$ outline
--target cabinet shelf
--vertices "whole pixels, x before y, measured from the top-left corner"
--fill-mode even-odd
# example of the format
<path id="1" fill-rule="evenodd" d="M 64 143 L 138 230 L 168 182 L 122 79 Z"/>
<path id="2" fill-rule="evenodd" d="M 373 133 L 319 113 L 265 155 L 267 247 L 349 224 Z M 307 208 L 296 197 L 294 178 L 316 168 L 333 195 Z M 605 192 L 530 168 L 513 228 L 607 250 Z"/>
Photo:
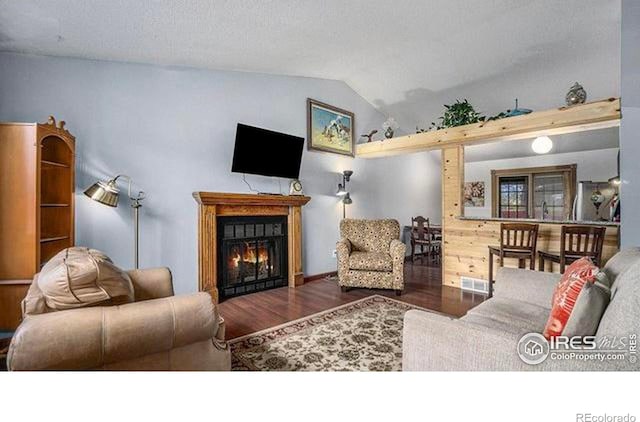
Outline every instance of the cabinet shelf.
<path id="1" fill-rule="evenodd" d="M 62 250 L 75 244 L 74 224 L 75 154 L 75 137 L 64 128 L 65 124 L 50 116 L 47 123 L 0 123 L 0 186 L 0 233 L 0 279 L 7 280 L 28 279 L 40 271 L 42 265 Z M 15 286 L 3 286 L 3 289 L 11 288 L 18 294 L 9 296 L 1 294 L 0 303 L 0 329 L 16 329 L 22 318 L 20 303 L 29 285 Z M 23 291 L 15 290 L 21 286 Z"/>
<path id="2" fill-rule="evenodd" d="M 61 168 L 69 168 L 70 166 L 66 164 L 58 162 L 46 160 L 41 160 L 41 163 L 45 165 Z"/>
<path id="3" fill-rule="evenodd" d="M 41 243 L 52 242 L 62 240 L 69 239 L 69 236 L 60 236 L 56 237 L 51 237 L 39 239 Z"/>

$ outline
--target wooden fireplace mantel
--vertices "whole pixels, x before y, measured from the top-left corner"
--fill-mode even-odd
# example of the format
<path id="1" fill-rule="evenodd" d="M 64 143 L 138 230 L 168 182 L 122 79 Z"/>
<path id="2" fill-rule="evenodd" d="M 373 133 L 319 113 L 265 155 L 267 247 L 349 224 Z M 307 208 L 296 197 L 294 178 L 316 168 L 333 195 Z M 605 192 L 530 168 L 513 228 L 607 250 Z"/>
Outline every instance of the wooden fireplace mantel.
<path id="1" fill-rule="evenodd" d="M 295 287 L 304 283 L 302 263 L 302 232 L 301 209 L 312 198 L 305 196 L 281 195 L 268 195 L 210 192 L 194 192 L 193 196 L 199 205 L 198 234 L 199 290 L 209 292 L 217 303 L 218 299 L 217 282 L 217 216 L 287 216 L 288 254 L 288 277 L 289 287 Z"/>

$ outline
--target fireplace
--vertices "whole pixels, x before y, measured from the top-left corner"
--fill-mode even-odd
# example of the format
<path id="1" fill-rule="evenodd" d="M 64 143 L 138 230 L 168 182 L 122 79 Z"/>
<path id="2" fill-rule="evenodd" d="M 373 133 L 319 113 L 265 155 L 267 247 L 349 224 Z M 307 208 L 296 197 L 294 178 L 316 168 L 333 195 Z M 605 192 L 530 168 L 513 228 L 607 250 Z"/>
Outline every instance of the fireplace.
<path id="1" fill-rule="evenodd" d="M 287 218 L 283 216 L 247 216 L 245 217 L 220 217 L 217 222 L 218 244 L 217 250 L 218 254 L 217 259 L 219 268 L 217 286 L 221 300 L 240 295 L 288 285 L 287 244 Z"/>
<path id="2" fill-rule="evenodd" d="M 296 195 L 267 195 L 209 192 L 194 192 L 193 196 L 199 205 L 198 214 L 198 290 L 210 293 L 214 302 L 218 302 L 220 297 L 229 297 L 254 291 L 258 288 L 268 288 L 284 285 L 294 288 L 304 283 L 302 260 L 302 208 L 312 198 Z M 243 266 L 243 270 L 234 270 L 229 274 L 225 274 L 229 256 L 229 250 L 223 258 L 223 240 L 226 245 L 236 244 L 237 248 L 232 257 L 240 256 L 238 263 Z M 265 236 L 262 225 L 266 222 L 279 224 L 270 235 Z M 235 222 L 245 230 L 243 238 L 237 229 L 225 228 L 225 223 Z M 265 249 L 270 262 L 265 276 Z M 260 244 L 256 243 L 259 237 L 267 237 L 267 242 Z M 259 256 L 255 261 L 251 259 L 251 254 Z M 229 289 L 224 293 L 219 292 L 218 288 Z M 261 245 L 263 259 L 259 259 Z M 279 248 L 275 255 L 268 256 Z M 255 266 L 259 266 L 257 277 Z M 242 247 L 248 250 L 246 254 Z M 252 263 L 244 265 L 247 261 Z"/>

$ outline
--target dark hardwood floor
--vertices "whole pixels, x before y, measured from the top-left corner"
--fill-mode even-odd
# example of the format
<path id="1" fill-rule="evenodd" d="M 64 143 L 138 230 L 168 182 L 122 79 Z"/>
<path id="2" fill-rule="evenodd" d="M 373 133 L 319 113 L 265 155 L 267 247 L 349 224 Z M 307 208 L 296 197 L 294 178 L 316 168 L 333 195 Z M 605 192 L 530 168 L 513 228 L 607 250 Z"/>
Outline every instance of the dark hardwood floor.
<path id="1" fill-rule="evenodd" d="M 311 281 L 295 289 L 284 287 L 228 299 L 220 304 L 220 312 L 226 322 L 226 338 L 231 339 L 271 327 L 376 294 L 387 296 L 405 302 L 458 317 L 463 315 L 471 308 L 479 304 L 485 299 L 484 295 L 467 292 L 441 284 L 441 269 L 439 264 L 417 263 L 407 262 L 405 266 L 405 290 L 401 296 L 396 296 L 393 291 L 366 289 L 353 289 L 343 293 L 338 286 L 336 278 Z"/>

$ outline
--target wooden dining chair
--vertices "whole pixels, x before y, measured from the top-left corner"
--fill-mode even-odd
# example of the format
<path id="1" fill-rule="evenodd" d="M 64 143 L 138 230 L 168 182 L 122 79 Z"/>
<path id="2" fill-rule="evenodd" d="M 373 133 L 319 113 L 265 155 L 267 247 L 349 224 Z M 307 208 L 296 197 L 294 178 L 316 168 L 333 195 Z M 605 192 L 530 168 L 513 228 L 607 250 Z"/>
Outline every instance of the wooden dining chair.
<path id="1" fill-rule="evenodd" d="M 489 246 L 489 295 L 492 296 L 493 282 L 493 264 L 494 256 L 498 256 L 500 267 L 504 266 L 504 258 L 514 258 L 518 259 L 519 268 L 525 268 L 526 259 L 530 260 L 529 269 L 535 269 L 536 248 L 539 228 L 538 224 L 510 223 L 501 223 L 500 228 L 500 246 Z"/>
<path id="2" fill-rule="evenodd" d="M 435 237 L 431 231 L 429 219 L 422 216 L 412 217 L 411 234 L 411 254 L 412 262 L 415 262 L 416 257 L 415 252 L 416 246 L 420 246 L 421 261 L 424 256 L 424 249 L 426 246 L 427 256 L 431 260 L 432 254 L 437 253 L 435 256 L 439 257 L 441 248 L 441 240 L 435 238 Z"/>
<path id="3" fill-rule="evenodd" d="M 560 267 L 560 273 L 564 273 L 566 265 L 570 264 L 583 257 L 590 257 L 594 264 L 600 267 L 602 262 L 602 252 L 606 228 L 602 226 L 572 226 L 561 226 L 560 252 L 538 251 L 539 261 L 539 271 L 545 271 L 545 261 L 558 263 Z"/>

